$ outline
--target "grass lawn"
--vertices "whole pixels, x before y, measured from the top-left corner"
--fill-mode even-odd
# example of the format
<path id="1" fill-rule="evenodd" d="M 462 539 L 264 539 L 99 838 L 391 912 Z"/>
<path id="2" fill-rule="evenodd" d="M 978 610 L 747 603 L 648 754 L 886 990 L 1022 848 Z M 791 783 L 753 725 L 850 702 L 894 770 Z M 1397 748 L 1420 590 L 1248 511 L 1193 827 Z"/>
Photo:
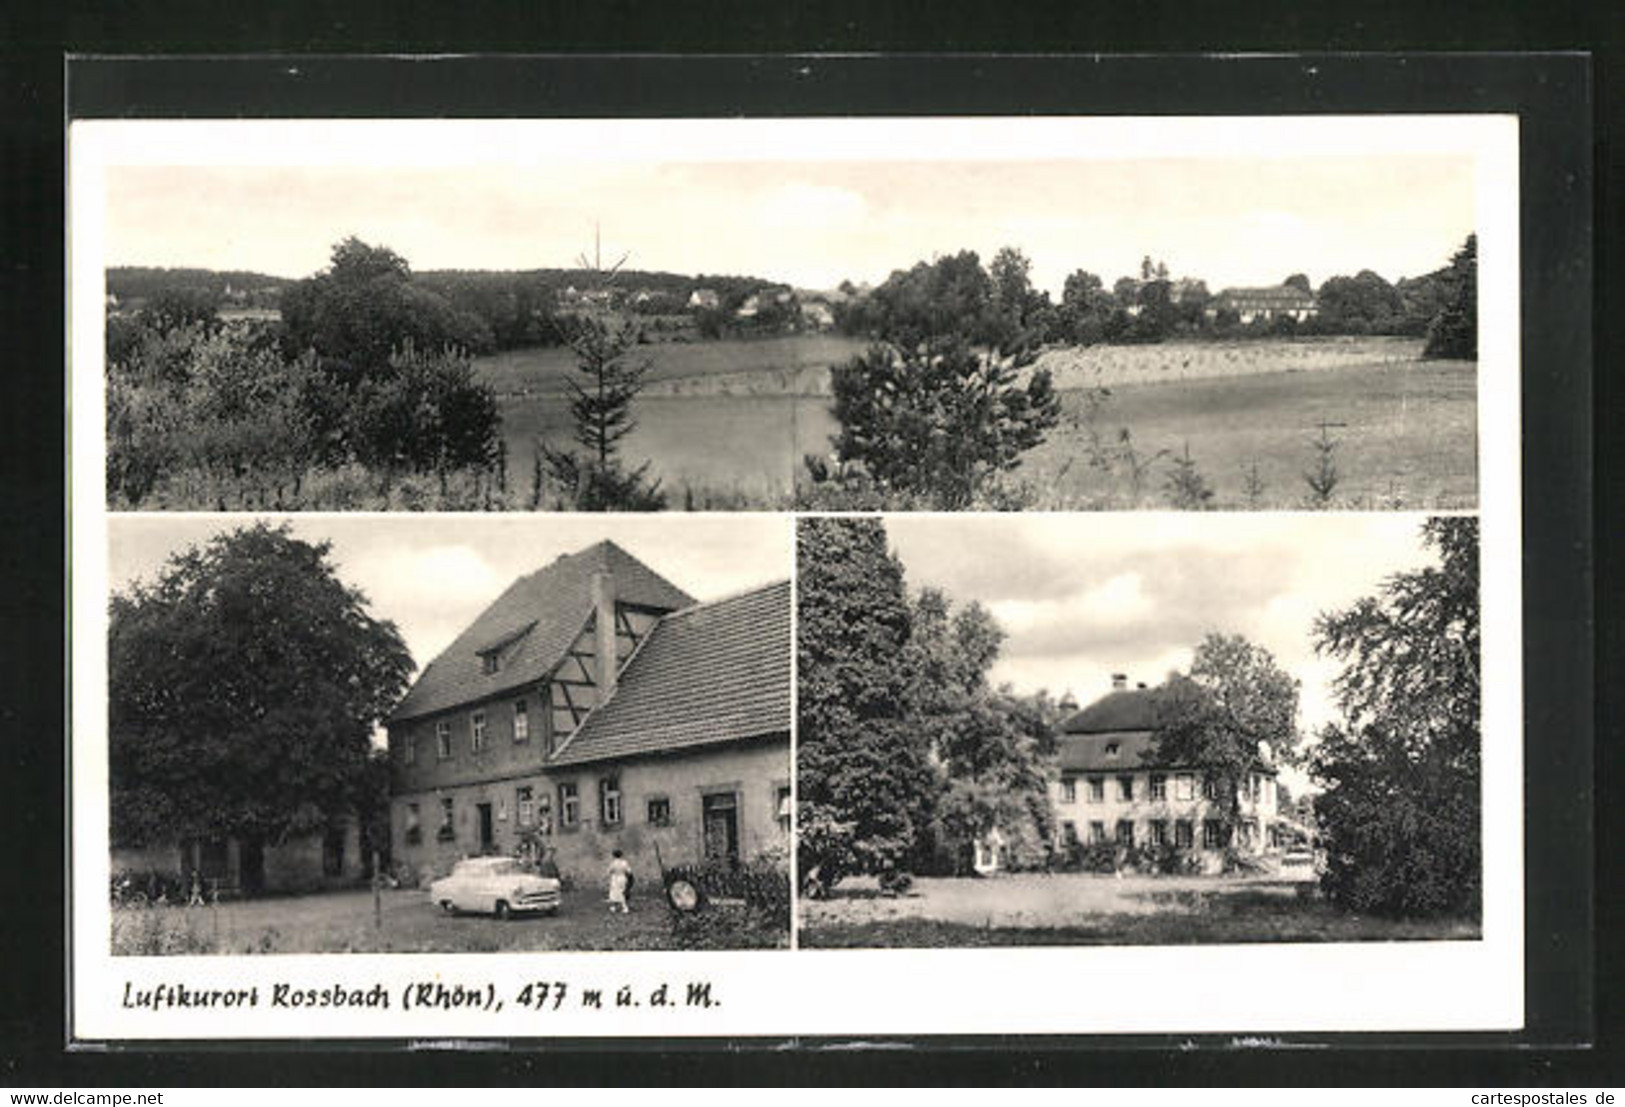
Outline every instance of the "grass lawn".
<path id="1" fill-rule="evenodd" d="M 1475 940 L 1482 935 L 1476 920 L 1399 921 L 1351 915 L 1318 898 L 1301 898 L 1293 886 L 1263 881 L 1220 878 L 1124 878 L 1078 874 L 1048 876 L 1023 874 L 989 879 L 921 879 L 906 897 L 882 898 L 863 882 L 844 882 L 829 901 L 803 901 L 799 945 L 809 948 L 954 947 L 1033 945 L 1139 945 L 1426 940 Z"/>
<path id="2" fill-rule="evenodd" d="M 492 952 L 505 951 L 659 949 L 682 948 L 673 931 L 671 913 L 660 897 L 635 897 L 631 914 L 609 914 L 601 887 L 568 890 L 558 915 L 518 916 L 505 921 L 478 915 L 447 916 L 419 890 L 387 890 L 382 893 L 382 927 L 375 926 L 372 892 L 361 890 L 227 902 L 215 908 L 114 908 L 113 947 L 115 954 L 192 953 Z"/>

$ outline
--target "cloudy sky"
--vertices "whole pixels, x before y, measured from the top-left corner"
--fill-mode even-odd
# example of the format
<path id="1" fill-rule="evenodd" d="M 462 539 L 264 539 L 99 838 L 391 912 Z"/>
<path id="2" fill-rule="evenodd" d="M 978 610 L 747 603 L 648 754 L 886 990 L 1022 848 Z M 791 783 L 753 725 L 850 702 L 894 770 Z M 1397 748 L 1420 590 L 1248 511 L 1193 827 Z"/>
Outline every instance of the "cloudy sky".
<path id="1" fill-rule="evenodd" d="M 550 161 L 532 150 L 524 162 L 449 167 L 300 165 L 292 152 L 287 165 L 119 165 L 107 171 L 105 261 L 110 265 L 192 266 L 304 277 L 326 265 L 332 244 L 351 234 L 395 249 L 417 269 L 518 269 L 568 266 L 590 245 L 600 222 L 606 257 L 630 253 L 632 267 L 692 274 L 748 274 L 821 290 L 847 279 L 877 283 L 897 268 L 968 247 L 988 261 L 1001 246 L 1016 245 L 1032 260 L 1034 283 L 1057 295 L 1066 275 L 1082 267 L 1111 281 L 1136 272 L 1144 254 L 1166 261 L 1173 275 L 1205 278 L 1211 288 L 1276 283 L 1300 271 L 1316 282 L 1369 267 L 1391 280 L 1439 269 L 1474 228 L 1473 160 L 1461 155 L 1381 154 L 977 160 Z"/>
<path id="2" fill-rule="evenodd" d="M 398 515 L 385 517 L 285 516 L 300 539 L 332 541 L 331 559 L 341 580 L 366 594 L 373 615 L 395 621 L 420 670 L 516 578 L 547 565 L 554 558 L 609 538 L 702 602 L 792 575 L 788 519 L 770 516 L 689 516 L 583 518 L 548 516 L 470 516 L 428 518 Z M 123 592 L 134 580 L 154 581 L 170 555 L 251 520 L 197 517 L 127 516 L 109 517 L 109 586 Z"/>
<path id="3" fill-rule="evenodd" d="M 905 567 L 909 586 L 938 585 L 959 602 L 977 599 L 990 609 L 1009 635 L 992 677 L 1025 692 L 1047 687 L 1056 697 L 1070 689 L 1083 706 L 1110 689 L 1111 673 L 1153 685 L 1190 663 L 1194 646 L 1209 632 L 1240 634 L 1271 651 L 1281 666 L 1302 681 L 1302 722 L 1309 730 L 1336 717 L 1328 685 L 1341 666 L 1314 656 L 1310 631 L 1316 615 L 1373 593 L 1385 575 L 1432 561 L 1419 539 L 1423 517 L 1412 515 L 1142 514 L 888 517 L 887 532 Z"/>

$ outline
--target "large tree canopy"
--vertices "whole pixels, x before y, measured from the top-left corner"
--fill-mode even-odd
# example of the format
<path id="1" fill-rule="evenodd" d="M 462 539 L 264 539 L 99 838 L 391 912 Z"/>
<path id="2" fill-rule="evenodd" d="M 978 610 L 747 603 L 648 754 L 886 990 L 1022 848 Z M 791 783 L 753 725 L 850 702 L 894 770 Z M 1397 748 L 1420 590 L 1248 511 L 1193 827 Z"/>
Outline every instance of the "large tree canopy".
<path id="1" fill-rule="evenodd" d="M 1290 760 L 1300 737 L 1297 725 L 1300 682 L 1281 669 L 1271 653 L 1238 635 L 1209 634 L 1197 648 L 1189 673 L 1171 676 L 1166 689 L 1163 726 L 1157 739 L 1156 758 L 1161 763 L 1202 765 L 1216 785 L 1217 812 L 1228 833 L 1239 819 L 1238 791 L 1249 774 L 1268 761 Z"/>
<path id="2" fill-rule="evenodd" d="M 109 713 L 112 840 L 121 846 L 226 834 L 267 841 L 314 828 L 355 803 L 364 790 L 371 733 L 403 692 L 413 665 L 395 626 L 368 613 L 364 596 L 335 577 L 327 544 L 295 539 L 287 528 L 257 523 L 172 556 L 156 583 L 138 585 L 112 599 L 109 638 Z"/>
<path id="3" fill-rule="evenodd" d="M 1412 915 L 1477 911 L 1481 876 L 1480 813 L 1479 527 L 1474 517 L 1440 517 L 1424 524 L 1423 540 L 1440 554 L 1439 565 L 1390 576 L 1375 596 L 1363 598 L 1347 610 L 1323 615 L 1316 623 L 1317 650 L 1345 661 L 1333 688 L 1345 722 L 1322 731 L 1310 768 L 1324 790 L 1314 804 L 1327 847 L 1326 889 L 1334 899 L 1356 910 Z"/>
<path id="4" fill-rule="evenodd" d="M 352 236 L 334 245 L 328 269 L 287 287 L 282 293 L 281 312 L 292 353 L 313 349 L 322 357 L 338 364 L 353 378 L 388 373 L 391 354 L 409 346 L 435 354 L 451 346 L 476 354 L 491 349 L 494 342 L 486 322 L 473 313 L 456 309 L 445 297 L 414 281 L 407 261 L 387 247 L 369 245 Z"/>
<path id="5" fill-rule="evenodd" d="M 1053 736 L 1040 704 L 991 688 L 988 677 L 1005 635 L 989 611 L 974 600 L 956 610 L 942 591 L 926 587 L 911 604 L 911 638 L 901 660 L 910 680 L 906 695 L 909 722 L 921 730 L 939 778 L 933 816 L 916 849 L 917 865 L 936 871 L 970 872 L 975 843 L 997 829 L 1018 864 L 1032 866 L 1044 860 L 1052 823 L 1048 799 L 1046 757 L 1053 749 Z"/>

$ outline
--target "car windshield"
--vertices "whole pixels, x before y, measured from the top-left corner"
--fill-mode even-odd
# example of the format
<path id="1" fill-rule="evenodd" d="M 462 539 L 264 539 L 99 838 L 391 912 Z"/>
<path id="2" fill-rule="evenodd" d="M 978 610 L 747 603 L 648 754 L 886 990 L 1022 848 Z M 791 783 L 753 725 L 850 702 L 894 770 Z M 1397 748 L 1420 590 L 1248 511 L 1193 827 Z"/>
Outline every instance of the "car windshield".
<path id="1" fill-rule="evenodd" d="M 503 875 L 517 873 L 523 871 L 516 860 L 507 858 L 483 859 L 468 861 L 458 864 L 457 869 L 469 874 L 480 874 Z"/>

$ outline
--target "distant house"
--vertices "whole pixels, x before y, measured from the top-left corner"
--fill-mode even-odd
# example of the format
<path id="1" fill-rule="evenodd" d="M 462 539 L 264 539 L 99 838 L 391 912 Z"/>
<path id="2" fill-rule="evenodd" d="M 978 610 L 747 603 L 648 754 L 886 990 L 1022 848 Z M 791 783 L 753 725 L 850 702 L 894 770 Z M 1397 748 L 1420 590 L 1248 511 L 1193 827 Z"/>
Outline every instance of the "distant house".
<path id="1" fill-rule="evenodd" d="M 827 304 L 815 301 L 803 301 L 801 305 L 801 314 L 803 319 L 808 325 L 818 329 L 830 329 L 836 324 L 833 312 Z"/>
<path id="2" fill-rule="evenodd" d="M 1157 756 L 1157 734 L 1163 723 L 1165 688 L 1128 687 L 1125 675 L 1113 675 L 1112 691 L 1063 722 L 1057 740 L 1057 775 L 1049 786 L 1059 851 L 1076 844 L 1169 845 L 1193 851 L 1205 871 L 1218 871 L 1229 845 L 1255 854 L 1279 847 L 1286 822 L 1279 814 L 1276 772 L 1265 750 L 1239 789 L 1239 841 L 1226 842 L 1223 822 L 1217 818 L 1216 782 L 1208 777 L 1202 765 L 1181 763 Z"/>
<path id="3" fill-rule="evenodd" d="M 493 853 L 525 855 L 550 846 L 562 871 L 580 880 L 598 881 L 614 849 L 622 849 L 639 878 L 652 879 L 660 867 L 706 860 L 731 863 L 788 843 L 790 824 L 790 593 L 788 581 L 706 604 L 692 597 L 611 542 L 601 542 L 516 581 L 427 667 L 388 720 L 392 773 L 392 855 L 423 874 L 443 872 L 459 857 Z"/>
<path id="4" fill-rule="evenodd" d="M 1314 295 L 1290 284 L 1263 288 L 1228 288 L 1215 295 L 1205 312 L 1211 319 L 1222 312 L 1235 312 L 1243 323 L 1250 323 L 1256 320 L 1268 321 L 1289 317 L 1301 322 L 1317 314 L 1318 308 Z"/>
<path id="5" fill-rule="evenodd" d="M 687 306 L 692 309 L 699 309 L 714 310 L 720 306 L 720 296 L 715 290 L 707 288 L 699 288 L 692 292 L 687 302 Z"/>

